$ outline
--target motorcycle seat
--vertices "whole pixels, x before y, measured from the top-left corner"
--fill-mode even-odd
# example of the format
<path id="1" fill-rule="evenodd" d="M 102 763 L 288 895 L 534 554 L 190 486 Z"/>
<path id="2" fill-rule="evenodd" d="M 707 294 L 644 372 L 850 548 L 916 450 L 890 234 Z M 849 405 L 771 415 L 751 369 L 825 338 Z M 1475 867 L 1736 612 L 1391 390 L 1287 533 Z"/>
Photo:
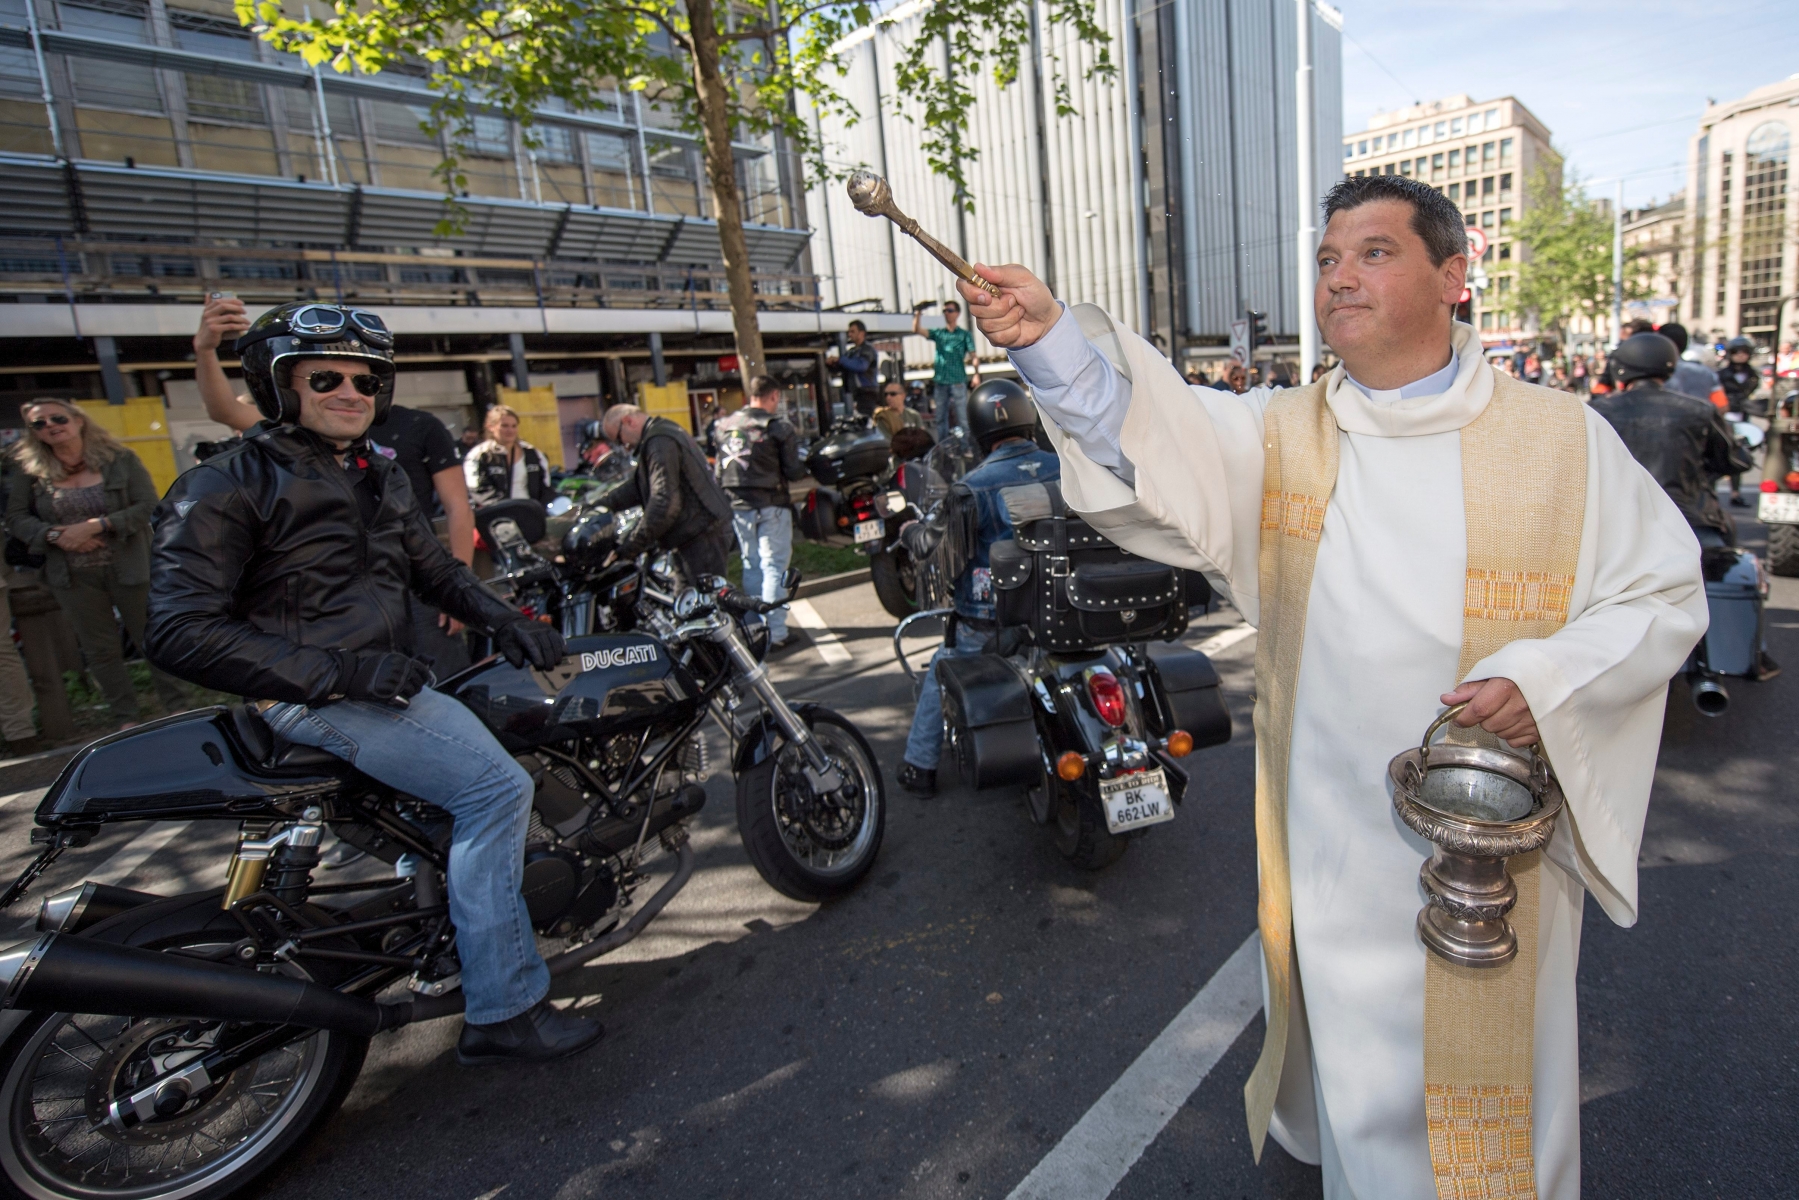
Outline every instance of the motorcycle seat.
<path id="1" fill-rule="evenodd" d="M 327 750 L 291 742 L 279 737 L 268 724 L 260 712 L 250 705 L 240 703 L 229 706 L 233 729 L 245 749 L 258 764 L 265 767 L 291 769 L 342 768 L 345 761 Z"/>

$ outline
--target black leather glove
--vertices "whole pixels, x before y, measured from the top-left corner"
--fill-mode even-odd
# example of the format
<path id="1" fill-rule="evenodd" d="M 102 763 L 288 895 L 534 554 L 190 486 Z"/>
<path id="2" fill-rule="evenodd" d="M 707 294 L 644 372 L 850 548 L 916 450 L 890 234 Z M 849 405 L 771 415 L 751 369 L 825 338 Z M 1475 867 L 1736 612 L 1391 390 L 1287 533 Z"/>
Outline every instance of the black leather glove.
<path id="1" fill-rule="evenodd" d="M 372 652 L 368 653 L 338 652 L 340 672 L 335 691 L 350 699 L 385 704 L 403 703 L 422 690 L 429 678 L 430 665 L 425 661 L 394 652 Z"/>
<path id="2" fill-rule="evenodd" d="M 494 648 L 514 667 L 522 667 L 527 660 L 539 670 L 548 670 L 559 663 L 565 655 L 564 637 L 552 626 L 523 616 L 496 629 L 493 638 Z"/>

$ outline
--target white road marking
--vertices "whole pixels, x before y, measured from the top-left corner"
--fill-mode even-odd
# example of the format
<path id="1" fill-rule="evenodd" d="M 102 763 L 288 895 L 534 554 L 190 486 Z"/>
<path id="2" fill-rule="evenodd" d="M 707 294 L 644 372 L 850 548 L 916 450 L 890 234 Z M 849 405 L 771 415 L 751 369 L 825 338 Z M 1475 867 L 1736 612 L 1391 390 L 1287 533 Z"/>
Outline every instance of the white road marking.
<path id="1" fill-rule="evenodd" d="M 791 620 L 806 630 L 816 649 L 827 664 L 849 663 L 853 660 L 851 654 L 809 601 L 803 599 L 792 602 L 788 607 Z"/>
<path id="2" fill-rule="evenodd" d="M 86 875 L 84 880 L 108 884 L 118 885 L 139 869 L 148 859 L 187 829 L 191 821 L 158 823 L 125 845 L 95 871 Z"/>
<path id="3" fill-rule="evenodd" d="M 23 802 L 28 802 L 33 808 L 47 792 L 47 788 L 37 788 L 0 796 L 0 812 L 9 809 Z"/>
<path id="4" fill-rule="evenodd" d="M 1215 655 L 1240 643 L 1255 635 L 1257 629 L 1245 623 L 1226 630 L 1208 639 L 1197 647 L 1199 651 L 1208 655 Z"/>
<path id="5" fill-rule="evenodd" d="M 1007 1200 L 1101 1200 L 1108 1196 L 1239 1036 L 1262 1005 L 1259 936 L 1253 933 L 1195 996 L 1009 1196 Z"/>

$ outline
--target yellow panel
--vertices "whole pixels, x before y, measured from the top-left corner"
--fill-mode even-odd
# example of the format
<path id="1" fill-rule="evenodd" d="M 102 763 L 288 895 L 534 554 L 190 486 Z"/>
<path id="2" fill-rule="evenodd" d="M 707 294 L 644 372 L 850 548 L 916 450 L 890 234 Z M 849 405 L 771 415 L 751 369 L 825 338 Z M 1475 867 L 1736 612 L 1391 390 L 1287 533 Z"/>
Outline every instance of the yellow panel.
<path id="1" fill-rule="evenodd" d="M 554 467 L 565 467 L 560 421 L 556 415 L 534 414 L 521 414 L 519 424 L 520 437 L 542 451 Z"/>
<path id="2" fill-rule="evenodd" d="M 648 383 L 639 383 L 639 406 L 651 415 L 664 417 L 676 422 L 689 432 L 693 432 L 692 416 L 686 381 L 677 381 L 660 386 Z"/>
<path id="3" fill-rule="evenodd" d="M 49 136 L 47 119 L 43 103 L 36 101 L 0 100 L 0 151 L 22 153 L 49 154 L 53 152 L 53 144 Z"/>
<path id="4" fill-rule="evenodd" d="M 77 108 L 77 123 L 83 158 L 123 161 L 127 156 L 144 166 L 178 166 L 172 126 L 168 119 L 84 108 Z"/>
<path id="5" fill-rule="evenodd" d="M 162 397 L 131 397 L 122 405 L 113 405 L 106 401 L 79 401 L 80 406 L 89 419 L 112 434 L 136 453 L 148 470 L 159 493 L 166 492 L 178 474 Z"/>
<path id="6" fill-rule="evenodd" d="M 547 386 L 520 390 L 503 387 L 497 389 L 500 402 L 521 414 L 546 414 L 555 418 L 558 414 L 555 389 Z"/>

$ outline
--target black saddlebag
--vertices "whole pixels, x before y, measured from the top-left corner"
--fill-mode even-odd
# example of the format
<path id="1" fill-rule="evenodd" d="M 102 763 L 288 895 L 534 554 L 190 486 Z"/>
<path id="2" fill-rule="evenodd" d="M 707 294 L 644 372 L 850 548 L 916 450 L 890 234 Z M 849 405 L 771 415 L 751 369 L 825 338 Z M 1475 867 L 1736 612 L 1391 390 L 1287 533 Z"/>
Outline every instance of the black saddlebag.
<path id="1" fill-rule="evenodd" d="M 1166 719 L 1151 721 L 1161 726 L 1155 731 L 1163 737 L 1176 728 L 1192 735 L 1194 750 L 1227 743 L 1232 736 L 1232 720 L 1221 695 L 1218 676 L 1212 662 L 1205 654 L 1184 646 L 1151 648 L 1149 658 L 1169 710 Z"/>
<path id="2" fill-rule="evenodd" d="M 989 555 L 999 623 L 1031 628 L 1036 645 L 1053 654 L 1078 653 L 1109 645 L 1175 639 L 1187 628 L 1190 585 L 1187 572 L 1134 555 L 1110 542 L 1075 515 L 1068 514 L 1056 482 L 1005 489 L 1001 494 L 1013 524 L 1014 538 L 992 545 Z"/>
<path id="3" fill-rule="evenodd" d="M 981 655 L 939 658 L 936 668 L 946 722 L 952 732 L 961 778 L 976 789 L 1033 784 L 1040 778 L 1041 761 L 1028 686 L 1010 664 L 998 655 Z"/>

